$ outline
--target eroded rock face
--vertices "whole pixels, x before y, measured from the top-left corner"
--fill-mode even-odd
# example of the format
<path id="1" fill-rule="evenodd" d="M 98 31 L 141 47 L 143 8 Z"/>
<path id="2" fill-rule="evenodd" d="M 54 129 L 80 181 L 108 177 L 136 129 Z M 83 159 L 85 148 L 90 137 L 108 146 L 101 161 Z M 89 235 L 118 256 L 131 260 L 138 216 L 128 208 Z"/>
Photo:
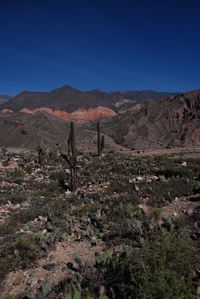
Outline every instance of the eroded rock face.
<path id="1" fill-rule="evenodd" d="M 183 95 L 178 95 L 162 101 L 145 104 L 138 110 L 137 109 L 133 109 L 119 116 L 112 120 L 107 124 L 110 135 L 114 136 L 114 140 L 118 143 L 138 149 L 143 148 L 164 148 L 182 146 L 195 146 L 200 145 L 200 91 L 194 91 L 196 92 L 187 93 Z"/>
<path id="2" fill-rule="evenodd" d="M 13 111 L 9 109 L 5 109 L 7 108 L 4 109 L 0 111 L 0 115 L 8 113 L 12 113 Z"/>
<path id="3" fill-rule="evenodd" d="M 94 120 L 105 117 L 112 117 L 116 115 L 116 111 L 115 113 L 113 110 L 106 107 L 98 106 L 100 107 L 95 108 L 91 108 L 87 110 L 83 109 L 79 109 L 71 113 L 72 118 L 77 121 L 86 120 Z"/>
<path id="4" fill-rule="evenodd" d="M 37 108 L 33 109 L 24 108 L 20 110 L 20 112 L 28 114 L 34 114 L 38 112 L 46 112 L 60 118 L 68 120 L 81 121 L 89 121 L 98 119 L 106 117 L 112 117 L 116 115 L 116 112 L 106 107 L 98 106 L 100 107 L 86 109 L 82 108 L 76 110 L 71 113 L 69 113 L 65 111 L 57 110 L 46 107 Z M 13 111 L 4 109 L 3 113 L 8 113 Z"/>

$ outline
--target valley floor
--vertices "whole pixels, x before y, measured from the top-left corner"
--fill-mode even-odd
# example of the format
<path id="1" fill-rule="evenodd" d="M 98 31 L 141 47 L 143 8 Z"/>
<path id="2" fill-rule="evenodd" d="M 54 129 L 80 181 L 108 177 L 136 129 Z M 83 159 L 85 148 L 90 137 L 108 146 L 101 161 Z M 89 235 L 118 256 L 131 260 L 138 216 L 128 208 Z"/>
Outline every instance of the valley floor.
<path id="1" fill-rule="evenodd" d="M 146 151 L 127 151 L 123 148 L 116 146 L 113 152 L 112 139 L 109 144 L 112 149 L 98 157 L 93 153 L 80 153 L 78 157 L 78 189 L 74 192 L 68 191 L 69 171 L 68 166 L 55 151 L 50 154 L 40 166 L 36 153 L 17 149 L 6 152 L 2 149 L 0 155 L 0 299 L 16 298 L 105 298 L 146 298 L 150 299 L 163 298 L 195 298 L 200 291 L 199 283 L 200 277 L 200 254 L 199 249 L 200 227 L 200 148 Z"/>

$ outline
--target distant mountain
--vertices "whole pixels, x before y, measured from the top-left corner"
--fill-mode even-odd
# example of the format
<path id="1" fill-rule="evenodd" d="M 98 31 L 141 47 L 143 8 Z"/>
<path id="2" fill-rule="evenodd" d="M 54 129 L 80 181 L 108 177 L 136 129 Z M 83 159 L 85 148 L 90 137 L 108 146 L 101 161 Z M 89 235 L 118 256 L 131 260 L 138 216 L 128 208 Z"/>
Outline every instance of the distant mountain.
<path id="1" fill-rule="evenodd" d="M 11 100 L 11 96 L 3 94 L 0 94 L 0 104 L 2 104 L 9 100 L 10 98 Z"/>
<path id="2" fill-rule="evenodd" d="M 3 111 L 17 112 L 21 111 L 27 113 L 34 113 L 46 109 L 46 112 L 53 114 L 66 119 L 85 120 L 83 119 L 90 120 L 105 116 L 107 117 L 111 116 L 112 117 L 117 113 L 123 112 L 135 105 L 139 102 L 142 103 L 147 101 L 164 99 L 175 94 L 162 92 L 148 91 L 128 91 L 124 92 L 116 91 L 107 93 L 96 89 L 88 92 L 84 92 L 70 86 L 63 86 L 63 87 L 47 92 L 35 92 L 23 91 L 5 103 L 0 105 L 0 110 Z M 69 115 L 61 113 L 66 111 Z"/>
<path id="3" fill-rule="evenodd" d="M 177 94 L 178 93 L 164 92 L 160 92 L 149 90 L 144 90 L 138 91 L 140 90 L 126 91 L 114 91 L 106 93 L 97 89 L 96 89 L 89 92 L 87 93 L 93 95 L 101 99 L 107 99 L 109 103 L 114 104 L 118 101 L 122 100 L 123 99 L 128 99 L 132 101 L 140 102 L 144 102 L 148 101 L 165 99 L 173 95 Z"/>
<path id="4" fill-rule="evenodd" d="M 132 149 L 163 148 L 200 145 L 200 91 L 195 91 L 187 93 L 174 96 L 170 95 L 168 99 L 139 103 L 136 104 L 123 113 L 118 113 L 111 118 L 105 118 L 101 120 L 101 124 L 102 132 L 111 137 L 117 143 Z M 14 146 L 36 148 L 42 139 L 48 146 L 55 146 L 56 143 L 66 144 L 69 131 L 69 122 L 56 115 L 51 115 L 47 109 L 38 111 L 33 113 L 23 113 L 18 111 L 10 113 L 2 113 L 0 116 L 0 146 Z M 76 123 L 77 144 L 82 146 L 88 150 L 90 146 L 95 146 L 96 134 L 96 122 L 86 123 Z M 84 111 L 79 109 L 69 113 L 64 111 L 62 112 L 73 116 L 78 111 L 84 115 Z M 125 99 L 117 100 L 118 108 Z M 100 94 L 96 97 L 105 97 Z M 92 107 L 88 111 L 94 111 Z M 97 112 L 99 108 L 95 108 Z"/>
<path id="5" fill-rule="evenodd" d="M 200 91 L 193 91 L 193 92 L 177 95 L 168 99 L 155 102 L 146 103 L 137 110 L 131 110 L 108 121 L 104 123 L 104 132 L 112 136 L 115 141 L 130 148 L 142 149 L 143 148 L 163 148 L 181 146 L 200 145 Z"/>
<path id="6" fill-rule="evenodd" d="M 1 105 L 0 109 L 9 109 L 13 111 L 19 111 L 24 108 L 31 109 L 39 108 L 44 107 L 61 110 L 67 112 L 71 112 L 79 108 L 88 108 L 95 107 L 101 105 L 101 101 L 96 102 L 99 99 L 93 99 L 93 97 L 79 90 L 69 86 L 65 86 L 58 89 L 53 90 L 50 92 L 34 92 L 24 91 L 20 93 L 5 104 Z"/>

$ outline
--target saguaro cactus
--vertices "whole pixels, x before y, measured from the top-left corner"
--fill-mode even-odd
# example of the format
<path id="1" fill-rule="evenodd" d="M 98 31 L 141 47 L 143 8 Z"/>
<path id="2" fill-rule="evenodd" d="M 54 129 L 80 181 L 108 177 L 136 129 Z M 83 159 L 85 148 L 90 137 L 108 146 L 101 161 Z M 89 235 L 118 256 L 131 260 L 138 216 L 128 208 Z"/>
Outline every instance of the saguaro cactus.
<path id="1" fill-rule="evenodd" d="M 77 153 L 76 149 L 75 136 L 74 124 L 75 123 L 71 122 L 70 127 L 70 133 L 68 139 L 68 155 L 67 155 L 63 153 L 61 154 L 65 161 L 69 164 L 70 170 L 70 187 L 72 191 L 75 191 L 77 187 Z"/>
<path id="2" fill-rule="evenodd" d="M 72 122 L 71 122 L 71 130 L 70 134 L 71 144 L 72 156 L 75 157 L 76 157 L 76 153 L 77 155 L 76 150 L 75 135 L 74 127 L 74 123 Z"/>
<path id="3" fill-rule="evenodd" d="M 71 130 L 70 134 L 71 144 L 71 151 L 72 153 L 70 166 L 71 180 L 71 187 L 72 191 L 76 190 L 77 186 L 77 153 L 76 148 L 75 135 L 74 124 L 75 123 L 71 122 Z"/>
<path id="4" fill-rule="evenodd" d="M 102 155 L 101 154 L 101 139 L 100 124 L 98 120 L 97 125 L 97 148 L 98 156 Z"/>
<path id="5" fill-rule="evenodd" d="M 71 153 L 71 131 L 70 131 L 67 143 L 68 143 L 68 155 L 72 154 Z"/>
<path id="6" fill-rule="evenodd" d="M 104 135 L 102 135 L 101 142 L 101 150 L 102 152 L 105 146 L 105 139 Z"/>
<path id="7" fill-rule="evenodd" d="M 38 144 L 38 161 L 41 166 L 44 162 L 46 154 L 46 148 L 44 143 L 42 141 L 39 146 Z"/>

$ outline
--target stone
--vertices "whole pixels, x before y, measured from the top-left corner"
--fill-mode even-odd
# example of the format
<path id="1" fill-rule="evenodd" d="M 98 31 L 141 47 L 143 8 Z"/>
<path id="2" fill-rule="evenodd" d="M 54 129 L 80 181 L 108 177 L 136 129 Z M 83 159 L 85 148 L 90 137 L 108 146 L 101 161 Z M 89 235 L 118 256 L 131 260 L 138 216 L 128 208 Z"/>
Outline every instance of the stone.
<path id="1" fill-rule="evenodd" d="M 69 190 L 68 189 L 65 193 L 66 195 L 70 195 L 72 192 Z"/>
<path id="2" fill-rule="evenodd" d="M 28 201 L 26 201 L 22 203 L 21 206 L 23 208 L 28 208 L 30 205 Z"/>
<path id="3" fill-rule="evenodd" d="M 135 190 L 138 191 L 139 191 L 139 189 L 138 185 L 135 185 Z"/>
<path id="4" fill-rule="evenodd" d="M 189 209 L 185 212 L 190 216 L 193 214 L 193 209 Z"/>
<path id="5" fill-rule="evenodd" d="M 137 176 L 136 179 L 138 181 L 143 181 L 145 179 L 143 177 L 139 176 Z"/>
<path id="6" fill-rule="evenodd" d="M 31 289 L 32 288 L 38 284 L 38 279 L 32 279 L 30 285 L 31 285 Z"/>
<path id="7" fill-rule="evenodd" d="M 46 235 L 47 234 L 47 230 L 45 228 L 42 232 L 43 235 Z"/>
<path id="8" fill-rule="evenodd" d="M 167 180 L 164 175 L 160 175 L 159 178 L 160 181 L 162 182 L 166 182 Z"/>
<path id="9" fill-rule="evenodd" d="M 151 183 L 152 181 L 152 179 L 151 178 L 147 178 L 146 181 L 147 183 Z"/>

